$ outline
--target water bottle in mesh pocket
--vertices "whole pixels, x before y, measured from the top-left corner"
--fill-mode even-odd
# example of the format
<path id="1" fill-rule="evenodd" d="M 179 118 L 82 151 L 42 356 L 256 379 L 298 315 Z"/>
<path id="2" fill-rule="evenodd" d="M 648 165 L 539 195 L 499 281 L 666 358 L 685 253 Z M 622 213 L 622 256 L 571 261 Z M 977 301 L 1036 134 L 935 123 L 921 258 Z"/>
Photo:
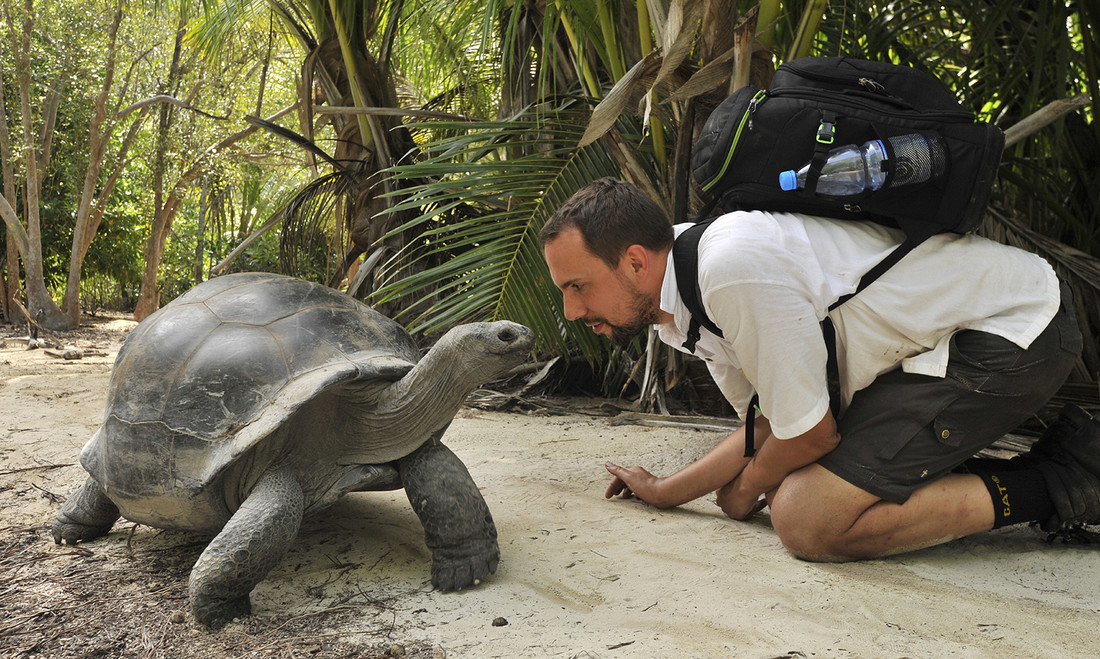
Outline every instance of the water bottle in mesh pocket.
<path id="1" fill-rule="evenodd" d="M 893 174 L 888 183 L 887 187 L 894 187 L 924 183 L 938 178 L 946 174 L 947 164 L 946 149 L 943 138 L 935 134 L 912 133 L 888 138 L 890 153 L 887 157 L 894 159 Z"/>

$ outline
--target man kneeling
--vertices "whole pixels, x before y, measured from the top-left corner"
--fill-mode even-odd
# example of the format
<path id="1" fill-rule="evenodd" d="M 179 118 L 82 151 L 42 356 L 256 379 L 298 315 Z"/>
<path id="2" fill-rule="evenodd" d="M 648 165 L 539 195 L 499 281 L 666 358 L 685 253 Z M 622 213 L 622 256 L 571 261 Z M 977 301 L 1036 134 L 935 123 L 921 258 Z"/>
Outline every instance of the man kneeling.
<path id="1" fill-rule="evenodd" d="M 855 290 L 860 278 L 902 242 L 902 232 L 875 224 L 784 213 L 734 212 L 717 219 L 703 234 L 698 250 L 700 298 L 722 336 L 703 330 L 694 349 L 742 420 L 755 413 L 753 457 L 744 457 L 745 427 L 731 434 L 703 458 L 664 478 L 640 468 L 606 464 L 613 478 L 605 496 L 635 496 L 657 507 L 672 507 L 717 490 L 717 504 L 733 519 L 746 519 L 768 504 L 778 537 L 794 555 L 811 560 L 846 560 L 882 556 L 925 547 L 1008 524 L 1038 521 L 1045 530 L 1100 522 L 1100 425 L 1081 409 L 1069 406 L 1028 453 L 1008 461 L 972 457 L 1033 415 L 1061 387 L 1083 345 L 1069 291 L 1041 257 L 973 235 L 943 234 L 927 240 L 858 295 L 830 313 L 830 304 Z M 629 183 L 603 178 L 576 192 L 544 226 L 541 237 L 551 276 L 563 294 L 565 315 L 622 344 L 653 324 L 663 342 L 683 351 L 691 317 L 678 292 L 671 254 L 674 237 L 689 225 L 671 226 L 661 208 Z M 831 413 L 822 322 L 828 314 L 834 327 L 841 382 L 839 419 Z M 759 395 L 759 409 L 748 410 L 754 391 Z"/>

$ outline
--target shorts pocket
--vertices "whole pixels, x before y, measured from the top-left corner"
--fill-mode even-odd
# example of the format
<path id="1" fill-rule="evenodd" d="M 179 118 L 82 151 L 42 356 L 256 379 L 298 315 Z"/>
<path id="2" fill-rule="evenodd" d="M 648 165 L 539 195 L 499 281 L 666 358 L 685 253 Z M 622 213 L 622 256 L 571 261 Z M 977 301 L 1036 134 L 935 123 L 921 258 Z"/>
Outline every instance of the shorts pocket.
<path id="1" fill-rule="evenodd" d="M 957 433 L 945 424 L 941 429 L 940 414 L 959 398 L 959 391 L 942 387 L 929 387 L 915 396 L 893 402 L 889 415 L 881 419 L 881 439 L 876 455 L 881 460 L 892 460 L 908 445 L 927 428 L 934 427 L 938 438 L 940 432 L 944 430 L 948 431 L 943 441 L 949 440 Z"/>
<path id="2" fill-rule="evenodd" d="M 932 429 L 937 440 L 942 444 L 951 448 L 957 448 L 964 443 L 965 435 L 965 430 L 956 424 L 951 423 L 942 415 L 938 415 L 932 422 Z"/>
<path id="3" fill-rule="evenodd" d="M 857 461 L 860 454 L 866 458 L 861 462 L 890 461 L 919 435 L 927 438 L 932 424 L 948 408 L 957 402 L 968 389 L 956 380 L 906 372 L 897 369 L 882 375 L 866 388 L 857 392 L 848 408 L 838 421 L 838 430 L 843 443 L 854 441 L 859 446 L 848 446 L 844 453 L 850 452 Z M 954 433 L 953 427 L 946 427 Z"/>

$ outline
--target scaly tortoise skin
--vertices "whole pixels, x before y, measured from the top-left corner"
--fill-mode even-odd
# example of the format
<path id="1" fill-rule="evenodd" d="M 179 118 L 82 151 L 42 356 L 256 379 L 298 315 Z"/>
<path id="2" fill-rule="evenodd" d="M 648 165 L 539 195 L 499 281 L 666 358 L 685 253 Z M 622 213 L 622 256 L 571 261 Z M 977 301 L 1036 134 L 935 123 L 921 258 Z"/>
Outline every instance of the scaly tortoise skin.
<path id="1" fill-rule="evenodd" d="M 439 440 L 469 392 L 521 362 L 534 344 L 528 328 L 507 321 L 462 325 L 445 334 L 423 358 L 404 328 L 358 301 L 331 288 L 266 272 L 226 275 L 198 285 L 138 325 L 121 348 L 112 374 L 103 424 L 82 451 L 80 460 L 90 477 L 57 514 L 52 531 L 56 542 L 78 543 L 107 534 L 119 516 L 148 526 L 216 534 L 192 569 L 188 591 L 196 620 L 214 629 L 250 612 L 249 593 L 283 557 L 297 534 L 302 517 L 326 507 L 350 491 L 404 489 L 425 530 L 425 540 L 433 555 L 432 585 L 441 590 L 458 590 L 478 583 L 496 570 L 499 556 L 495 525 L 485 502 L 462 462 Z"/>

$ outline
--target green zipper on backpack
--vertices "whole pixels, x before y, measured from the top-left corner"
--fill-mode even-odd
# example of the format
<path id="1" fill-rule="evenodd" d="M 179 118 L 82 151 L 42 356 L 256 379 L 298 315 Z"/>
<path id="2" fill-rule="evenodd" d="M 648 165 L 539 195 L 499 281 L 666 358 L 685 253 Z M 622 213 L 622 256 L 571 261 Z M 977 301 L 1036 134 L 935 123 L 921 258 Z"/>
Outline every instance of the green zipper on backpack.
<path id="1" fill-rule="evenodd" d="M 752 98 L 747 109 L 742 118 L 726 156 L 725 160 L 718 174 L 702 186 L 702 190 L 707 191 L 723 178 L 729 166 L 743 130 L 747 124 L 751 124 L 751 116 L 758 104 L 764 100 L 767 96 L 766 90 L 761 90 Z"/>

